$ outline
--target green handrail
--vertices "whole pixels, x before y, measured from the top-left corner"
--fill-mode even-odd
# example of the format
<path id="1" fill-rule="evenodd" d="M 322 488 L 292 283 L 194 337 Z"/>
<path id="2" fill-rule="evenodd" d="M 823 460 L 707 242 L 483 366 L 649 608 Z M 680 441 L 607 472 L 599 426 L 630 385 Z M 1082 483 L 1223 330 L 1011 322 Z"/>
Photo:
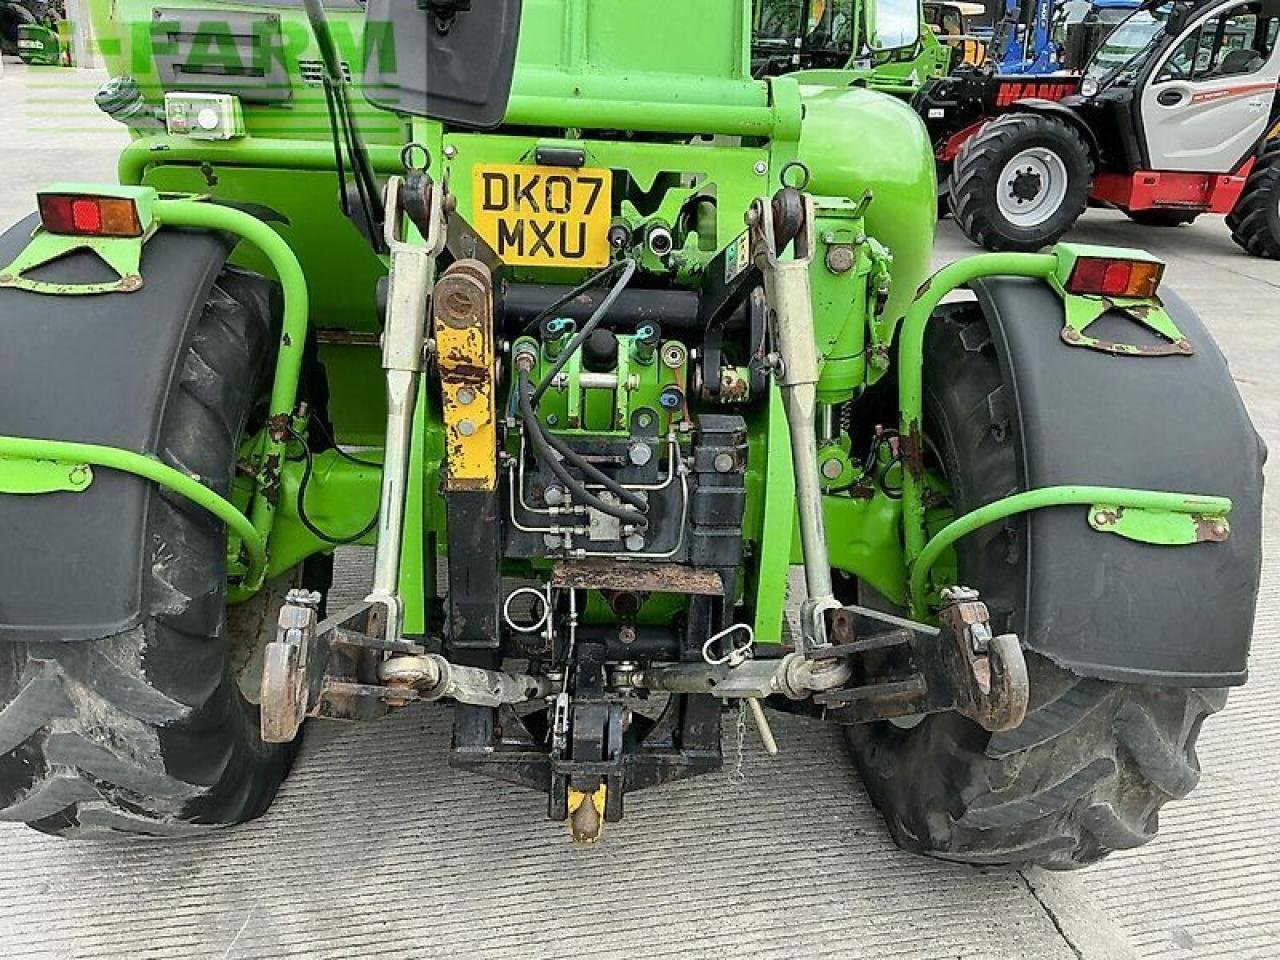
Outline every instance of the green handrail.
<path id="1" fill-rule="evenodd" d="M 293 250 L 270 225 L 246 212 L 231 207 L 189 199 L 166 199 L 155 202 L 155 217 L 162 225 L 227 231 L 254 245 L 265 255 L 275 271 L 284 293 L 283 321 L 269 408 L 270 422 L 289 423 L 295 409 L 309 319 L 309 297 L 305 274 Z M 255 529 L 265 541 L 270 532 L 274 507 L 267 497 L 255 493 L 249 515 Z M 269 431 L 262 455 L 263 464 L 283 464 L 288 439 L 287 434 L 277 428 Z"/>
<path id="2" fill-rule="evenodd" d="M 123 185 L 142 185 L 149 167 L 156 165 L 196 165 L 205 164 L 299 171 L 336 171 L 334 149 L 329 141 L 258 137 L 227 141 L 197 141 L 181 136 L 157 135 L 137 138 L 124 148 L 118 160 L 118 178 Z M 370 144 L 370 158 L 379 173 L 402 173 L 404 168 L 400 156 L 401 146 Z"/>
<path id="3" fill-rule="evenodd" d="M 256 584 L 266 569 L 265 538 L 234 505 L 201 482 L 199 478 L 190 476 L 154 458 L 140 453 L 103 445 L 49 439 L 0 436 L 0 456 L 31 460 L 50 459 L 71 464 L 80 463 L 130 473 L 147 479 L 188 499 L 223 521 L 241 540 L 250 560 L 244 582 Z"/>
<path id="4" fill-rule="evenodd" d="M 1224 497 L 1101 486 L 1065 485 L 1024 491 L 982 506 L 951 522 L 929 540 L 911 566 L 910 591 L 913 616 L 925 615 L 928 576 L 934 563 L 954 542 L 986 525 L 1005 519 L 1015 514 L 1048 507 L 1105 505 L 1118 507 L 1224 517 L 1232 507 L 1231 499 Z"/>
<path id="5" fill-rule="evenodd" d="M 979 278 L 993 275 L 1046 278 L 1053 273 L 1058 260 L 1054 254 L 994 253 L 979 255 L 951 263 L 938 271 L 923 284 L 905 315 L 898 336 L 898 364 L 901 443 L 906 444 L 902 486 L 903 529 L 905 556 L 908 565 L 913 564 L 924 548 L 926 539 L 923 498 L 923 355 L 925 330 L 936 308 L 947 294 Z"/>

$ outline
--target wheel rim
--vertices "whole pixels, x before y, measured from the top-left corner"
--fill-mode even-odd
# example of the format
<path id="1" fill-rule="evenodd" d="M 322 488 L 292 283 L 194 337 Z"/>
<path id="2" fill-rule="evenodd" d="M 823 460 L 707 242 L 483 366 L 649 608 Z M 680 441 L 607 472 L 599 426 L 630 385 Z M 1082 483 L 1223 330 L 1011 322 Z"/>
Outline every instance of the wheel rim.
<path id="1" fill-rule="evenodd" d="M 1013 225 L 1021 227 L 1039 226 L 1054 216 L 1061 207 L 1066 196 L 1068 178 L 1066 165 L 1059 155 L 1047 148 L 1033 147 L 1019 152 L 1004 166 L 997 183 L 997 205 L 1001 214 Z"/>

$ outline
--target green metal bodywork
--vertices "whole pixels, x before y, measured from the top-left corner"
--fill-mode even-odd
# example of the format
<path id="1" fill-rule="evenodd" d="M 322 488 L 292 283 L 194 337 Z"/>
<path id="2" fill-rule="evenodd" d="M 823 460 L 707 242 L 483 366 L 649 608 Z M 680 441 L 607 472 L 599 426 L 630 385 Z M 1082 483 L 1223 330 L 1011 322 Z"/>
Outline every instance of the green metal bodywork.
<path id="1" fill-rule="evenodd" d="M 918 3 L 919 36 L 914 44 L 904 48 L 881 50 L 873 48 L 872 38 L 875 32 L 876 3 L 861 0 L 754 0 L 757 63 L 766 64 L 771 57 L 780 60 L 798 58 L 801 64 L 822 64 L 793 70 L 791 74 L 807 84 L 841 87 L 856 85 L 902 97 L 911 97 L 930 78 L 946 76 L 954 54 L 932 31 L 925 20 L 923 5 Z M 829 37 L 826 28 L 834 21 L 838 26 Z"/>
<path id="2" fill-rule="evenodd" d="M 949 568 L 949 546 L 991 514 L 1073 503 L 1221 517 L 1230 505 L 1180 494 L 1065 488 L 1028 492 L 960 519 L 925 503 L 925 486 L 938 483 L 921 468 L 923 332 L 943 295 L 980 276 L 1009 275 L 1050 279 L 1072 253 L 986 255 L 950 265 L 926 283 L 936 210 L 933 154 L 915 112 L 894 96 L 815 74 L 755 81 L 750 74 L 751 5 L 745 0 L 705 2 L 691 19 L 684 0 L 607 4 L 585 0 L 527 0 L 515 84 L 504 128 L 488 134 L 451 130 L 434 121 L 398 118 L 352 98 L 377 172 L 401 173 L 400 148 L 409 141 L 426 147 L 432 176 L 447 182 L 463 220 L 473 217 L 472 174 L 476 164 L 530 163 L 540 142 L 580 147 L 589 166 L 614 170 L 620 218 L 634 227 L 658 220 L 673 225 L 691 197 L 713 194 L 715 205 L 664 263 L 650 255 L 640 263 L 645 285 L 693 289 L 720 252 L 743 239 L 745 213 L 754 199 L 775 193 L 789 164 L 804 164 L 817 211 L 810 284 L 821 363 L 819 402 L 835 407 L 861 396 L 892 371 L 897 377 L 901 462 L 877 447 L 869 469 L 847 447 L 829 443 L 821 455 L 840 466 L 825 482 L 824 506 L 832 564 L 921 616 Z M 384 419 L 375 288 L 388 269 L 337 205 L 334 154 L 321 86 L 303 81 L 301 62 L 320 58 L 301 10 L 276 3 L 206 3 L 166 3 L 164 10 L 255 11 L 277 17 L 282 42 L 269 53 L 283 61 L 292 91 L 285 103 L 243 103 L 247 137 L 215 143 L 161 135 L 136 136 L 119 161 L 121 183 L 271 208 L 270 223 L 228 206 L 188 199 L 159 199 L 153 207 L 159 224 L 228 231 L 244 240 L 232 260 L 282 282 L 286 312 L 266 429 L 245 444 L 243 477 L 230 501 L 141 454 L 49 440 L 0 437 L 0 457 L 87 464 L 134 473 L 192 498 L 229 524 L 235 602 L 312 554 L 333 548 L 302 523 L 298 502 L 307 422 L 295 409 L 302 354 L 309 332 L 317 339 L 330 384 L 330 413 L 338 443 L 372 448 L 360 457 L 377 461 Z M 744 594 L 760 642 L 780 642 L 789 568 L 799 557 L 790 443 L 776 383 L 743 410 L 749 425 Z M 436 589 L 435 560 L 446 539 L 439 478 L 446 451 L 438 399 L 428 389 L 419 394 L 411 452 L 400 578 L 406 634 L 424 634 Z M 305 514 L 337 540 L 362 530 L 378 506 L 379 469 L 327 452 L 314 456 Z M 146 0 L 94 0 L 94 23 L 111 73 L 131 75 L 157 104 L 163 91 L 151 52 L 155 4 Z M 570 389 L 539 412 L 560 431 L 609 432 L 639 408 L 667 417 L 654 398 L 673 372 L 635 367 L 636 390 L 573 410 Z M 358 79 L 362 70 L 361 9 L 353 4 L 329 9 L 340 53 Z M 508 270 L 509 279 L 575 284 L 583 272 L 544 266 Z M 0 491 L 44 481 L 14 479 L 13 460 L 0 460 Z M 93 246 L 106 259 L 124 256 L 126 241 L 104 241 Z M 1137 519 L 1141 534 L 1178 542 L 1178 536 Z M 1099 306 L 1063 295 L 1076 311 Z M 589 599 L 584 617 L 602 615 Z"/>

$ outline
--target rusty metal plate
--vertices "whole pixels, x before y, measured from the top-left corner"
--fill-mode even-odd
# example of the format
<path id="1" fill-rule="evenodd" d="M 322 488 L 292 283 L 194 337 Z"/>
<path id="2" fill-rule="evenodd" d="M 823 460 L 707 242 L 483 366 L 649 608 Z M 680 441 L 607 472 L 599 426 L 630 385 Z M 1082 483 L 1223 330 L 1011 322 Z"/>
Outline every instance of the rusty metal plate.
<path id="1" fill-rule="evenodd" d="M 681 593 L 703 596 L 721 596 L 725 590 L 719 573 L 713 570 L 672 564 L 621 564 L 608 560 L 557 561 L 552 570 L 551 585 L 557 587 L 666 593 Z"/>

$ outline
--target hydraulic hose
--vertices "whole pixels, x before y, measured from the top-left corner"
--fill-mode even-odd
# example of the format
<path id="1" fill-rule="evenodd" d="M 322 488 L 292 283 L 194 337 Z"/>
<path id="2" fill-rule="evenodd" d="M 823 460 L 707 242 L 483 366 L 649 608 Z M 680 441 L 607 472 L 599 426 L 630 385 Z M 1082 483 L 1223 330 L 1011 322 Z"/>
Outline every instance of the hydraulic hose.
<path id="1" fill-rule="evenodd" d="M 630 261 L 622 260 L 614 263 L 602 270 L 592 275 L 586 280 L 561 295 L 552 302 L 537 312 L 524 327 L 524 331 L 528 333 L 536 329 L 542 321 L 556 311 L 560 309 L 588 290 L 615 273 Z"/>
<path id="2" fill-rule="evenodd" d="M 584 484 L 570 474 L 557 457 L 534 412 L 528 369 L 518 369 L 518 393 L 521 418 L 537 459 L 550 469 L 574 496 L 600 511 L 627 523 L 643 528 L 648 527 L 648 520 L 644 515 L 626 507 L 606 502 L 587 490 Z"/>
<path id="3" fill-rule="evenodd" d="M 603 486 L 624 501 L 642 512 L 647 506 L 645 499 L 636 492 L 628 489 L 620 483 L 605 474 L 575 451 L 556 434 L 544 432 L 544 438 L 563 458 L 573 464 L 591 480 Z"/>
<path id="4" fill-rule="evenodd" d="M 541 379 L 533 391 L 532 404 L 535 408 L 542 396 L 572 356 L 606 315 L 636 273 L 636 261 L 629 258 L 617 262 L 599 273 L 592 280 L 597 280 L 621 268 L 622 275 L 606 295 L 586 322 L 562 350 L 550 368 Z"/>
<path id="5" fill-rule="evenodd" d="M 334 105 L 350 157 L 357 190 L 373 233 L 377 236 L 376 226 L 381 223 L 381 208 L 378 202 L 379 190 L 366 144 L 356 126 L 347 97 L 347 88 L 339 54 L 321 0 L 303 0 L 303 6 L 317 43 L 325 71 L 331 82 L 325 92 L 331 91 Z"/>

